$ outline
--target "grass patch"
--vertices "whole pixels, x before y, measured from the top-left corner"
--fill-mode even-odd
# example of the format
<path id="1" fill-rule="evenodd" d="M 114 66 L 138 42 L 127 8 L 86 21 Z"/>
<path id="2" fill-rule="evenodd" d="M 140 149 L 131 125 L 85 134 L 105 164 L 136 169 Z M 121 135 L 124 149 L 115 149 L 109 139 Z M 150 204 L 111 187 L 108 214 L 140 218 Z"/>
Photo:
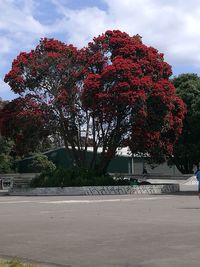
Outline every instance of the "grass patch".
<path id="1" fill-rule="evenodd" d="M 17 260 L 4 260 L 0 259 L 0 267 L 37 267 L 36 265 L 25 263 L 20 262 Z"/>

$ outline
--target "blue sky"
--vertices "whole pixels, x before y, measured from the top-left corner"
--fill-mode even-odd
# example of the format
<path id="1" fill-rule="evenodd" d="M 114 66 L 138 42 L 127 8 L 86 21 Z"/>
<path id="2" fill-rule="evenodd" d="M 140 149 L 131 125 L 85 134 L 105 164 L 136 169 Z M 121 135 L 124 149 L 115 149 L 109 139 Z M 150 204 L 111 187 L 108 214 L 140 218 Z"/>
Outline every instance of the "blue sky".
<path id="1" fill-rule="evenodd" d="M 10 70 L 12 61 L 21 51 L 28 51 L 33 48 L 39 42 L 40 38 L 49 37 L 73 44 L 79 47 L 83 47 L 96 36 L 104 32 L 108 29 L 119 29 L 133 35 L 137 33 L 141 35 L 145 44 L 150 45 L 156 48 L 161 52 L 165 54 L 165 59 L 172 67 L 174 76 L 181 73 L 192 72 L 200 74 L 200 0 L 194 0 L 187 1 L 183 0 L 111 0 L 0 0 L 0 9 L 1 13 L 0 20 L 0 97 L 5 100 L 17 97 L 3 81 L 5 74 Z"/>

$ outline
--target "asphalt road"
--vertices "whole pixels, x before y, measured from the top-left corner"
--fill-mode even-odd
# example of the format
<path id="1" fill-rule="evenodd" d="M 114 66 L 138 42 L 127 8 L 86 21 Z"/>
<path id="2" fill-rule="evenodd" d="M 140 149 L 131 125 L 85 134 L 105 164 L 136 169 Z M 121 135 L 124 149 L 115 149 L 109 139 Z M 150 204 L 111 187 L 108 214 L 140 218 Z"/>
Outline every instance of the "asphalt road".
<path id="1" fill-rule="evenodd" d="M 200 201 L 193 192 L 183 192 L 179 195 L 145 195 L 135 196 L 131 195 L 121 196 L 60 197 L 0 197 L 0 257 L 16 257 L 48 266 L 99 267 L 105 266 L 144 267 L 200 267 Z"/>

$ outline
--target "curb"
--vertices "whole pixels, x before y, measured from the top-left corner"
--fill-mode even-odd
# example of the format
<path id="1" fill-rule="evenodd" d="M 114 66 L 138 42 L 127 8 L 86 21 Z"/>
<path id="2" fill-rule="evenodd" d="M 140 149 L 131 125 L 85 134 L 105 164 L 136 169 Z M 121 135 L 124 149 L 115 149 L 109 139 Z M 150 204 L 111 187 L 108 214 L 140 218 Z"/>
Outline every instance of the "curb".
<path id="1" fill-rule="evenodd" d="M 144 185 L 122 186 L 95 186 L 73 187 L 66 187 L 60 188 L 62 187 L 55 188 L 57 187 L 45 188 L 38 188 L 16 189 L 12 189 L 9 193 L 9 195 L 16 196 L 75 196 L 98 195 L 116 195 L 139 194 L 165 194 L 179 192 L 180 188 L 179 184 L 160 184 L 154 185 L 156 184 L 152 185 Z"/>

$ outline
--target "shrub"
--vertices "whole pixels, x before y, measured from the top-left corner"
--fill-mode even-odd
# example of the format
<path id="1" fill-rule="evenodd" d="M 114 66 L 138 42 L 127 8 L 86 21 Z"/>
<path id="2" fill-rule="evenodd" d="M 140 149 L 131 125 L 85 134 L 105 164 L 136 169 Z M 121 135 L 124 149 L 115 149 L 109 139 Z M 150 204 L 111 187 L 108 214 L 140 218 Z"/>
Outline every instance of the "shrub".
<path id="1" fill-rule="evenodd" d="M 0 173 L 10 173 L 15 171 L 15 166 L 13 157 L 11 155 L 12 150 L 13 146 L 13 142 L 10 140 L 6 140 L 4 137 L 3 139 L 0 135 Z"/>
<path id="2" fill-rule="evenodd" d="M 40 174 L 40 175 L 33 179 L 31 183 L 31 187 L 65 187 L 72 186 L 70 187 L 77 186 L 99 186 L 120 185 L 127 185 L 131 183 L 127 180 L 120 179 L 118 180 L 113 179 L 113 177 L 109 175 L 104 175 L 100 176 L 93 171 L 84 169 L 72 168 L 69 169 L 57 169 L 51 172 L 45 173 Z"/>
<path id="3" fill-rule="evenodd" d="M 34 157 L 32 161 L 29 166 L 31 170 L 33 170 L 35 172 L 43 172 L 47 173 L 52 172 L 56 169 L 56 165 L 51 161 L 49 160 L 47 156 L 41 153 L 36 153 L 38 154 L 34 154 Z"/>
<path id="4" fill-rule="evenodd" d="M 13 172 L 13 161 L 12 157 L 8 156 L 10 155 L 0 154 L 0 173 L 9 173 Z"/>

